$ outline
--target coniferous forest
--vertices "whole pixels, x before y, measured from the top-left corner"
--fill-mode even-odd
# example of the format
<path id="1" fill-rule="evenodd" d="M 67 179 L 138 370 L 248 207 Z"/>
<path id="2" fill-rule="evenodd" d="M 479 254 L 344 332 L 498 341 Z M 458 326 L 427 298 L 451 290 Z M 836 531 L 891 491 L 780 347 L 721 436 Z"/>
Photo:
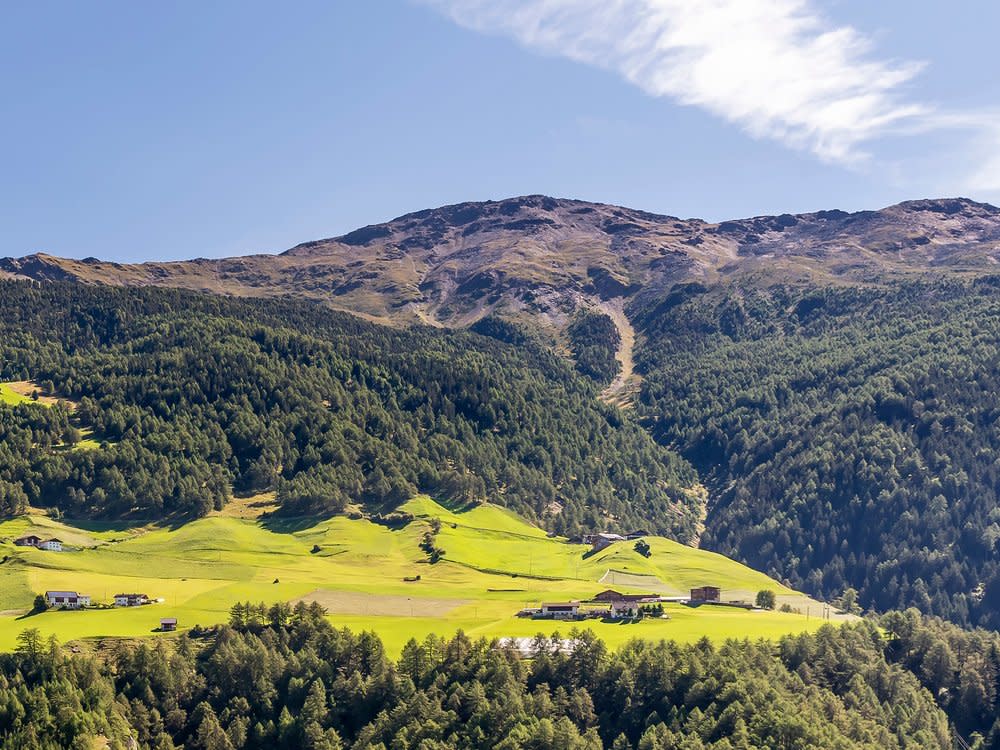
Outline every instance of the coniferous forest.
<path id="1" fill-rule="evenodd" d="M 683 287 L 645 313 L 644 328 L 650 341 L 639 353 L 647 378 L 638 407 L 649 430 L 693 463 L 714 495 L 701 545 L 726 553 L 825 598 L 851 587 L 859 589 L 861 605 L 883 611 L 913 606 L 960 623 L 1000 627 L 1000 509 L 1000 400 L 1000 297 L 994 277 L 969 281 L 924 281 L 877 288 L 779 288 L 721 292 L 695 284 Z"/>
<path id="2" fill-rule="evenodd" d="M 46 411 L 27 405 L 0 411 L 0 513 L 17 513 L 28 504 L 58 508 L 70 516 L 156 519 L 201 515 L 224 504 L 231 493 L 274 489 L 285 511 L 337 513 L 356 500 L 376 510 L 389 509 L 420 491 L 463 502 L 498 501 L 563 533 L 604 526 L 613 515 L 616 525 L 648 525 L 684 541 L 693 535 L 698 509 L 685 492 L 697 479 L 689 463 L 659 445 L 634 422 L 596 400 L 596 386 L 563 361 L 526 338 L 516 345 L 475 333 L 388 329 L 308 303 L 228 299 L 186 292 L 0 283 L 2 379 L 33 379 L 78 404 L 71 417 L 103 442 L 100 450 L 62 450 L 70 413 L 60 406 Z"/>
<path id="3" fill-rule="evenodd" d="M 454 748 L 612 748 L 622 750 L 793 748 L 952 748 L 951 719 L 981 748 L 1000 748 L 1000 722 L 994 722 L 1000 650 L 996 634 L 965 631 L 911 611 L 889 615 L 882 622 L 824 628 L 814 634 L 782 638 L 778 643 L 737 641 L 683 645 L 637 641 L 614 653 L 585 632 L 570 634 L 570 642 L 537 637 L 526 659 L 509 647 L 462 635 L 409 642 L 396 662 L 387 658 L 377 637 L 333 629 L 319 608 L 248 605 L 235 606 L 231 624 L 169 642 L 120 644 L 102 659 L 66 653 L 59 644 L 26 630 L 16 653 L 0 657 L 0 738 L 8 749 L 88 747 L 95 736 L 112 748 L 324 748 L 444 750 Z"/>

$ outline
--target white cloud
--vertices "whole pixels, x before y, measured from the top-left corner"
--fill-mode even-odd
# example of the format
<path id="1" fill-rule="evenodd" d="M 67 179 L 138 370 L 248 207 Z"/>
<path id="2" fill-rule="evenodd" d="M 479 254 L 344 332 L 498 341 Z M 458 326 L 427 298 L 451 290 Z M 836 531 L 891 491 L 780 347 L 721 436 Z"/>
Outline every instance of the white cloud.
<path id="1" fill-rule="evenodd" d="M 854 167 L 908 189 L 943 194 L 972 194 L 1000 202 L 1000 110 L 958 110 L 915 99 L 907 85 L 924 68 L 924 62 L 888 59 L 877 54 L 873 39 L 855 28 L 834 23 L 817 8 L 819 0 L 415 0 L 446 15 L 468 29 L 511 37 L 530 49 L 613 71 L 648 94 L 701 108 L 742 128 L 754 137 L 772 139 L 790 147 L 811 152 L 824 161 Z M 899 147 L 910 148 L 909 158 L 895 155 Z"/>
<path id="2" fill-rule="evenodd" d="M 468 28 L 511 36 L 530 48 L 611 70 L 654 96 L 669 97 L 681 103 L 699 107 L 740 126 L 754 136 L 770 138 L 812 152 L 828 162 L 855 163 L 865 158 L 864 143 L 929 113 L 929 108 L 904 101 L 899 89 L 921 70 L 922 63 L 877 59 L 870 38 L 848 26 L 838 26 L 825 19 L 808 0 L 420 0 Z"/>

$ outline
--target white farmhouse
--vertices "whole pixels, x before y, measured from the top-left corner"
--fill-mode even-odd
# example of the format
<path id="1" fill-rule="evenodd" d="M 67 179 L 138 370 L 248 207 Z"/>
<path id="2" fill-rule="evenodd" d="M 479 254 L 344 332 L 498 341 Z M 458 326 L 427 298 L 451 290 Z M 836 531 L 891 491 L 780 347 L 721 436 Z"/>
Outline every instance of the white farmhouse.
<path id="1" fill-rule="evenodd" d="M 132 607 L 150 604 L 150 601 L 147 595 L 143 593 L 120 593 L 114 595 L 114 603 L 116 607 Z"/>
<path id="2" fill-rule="evenodd" d="M 575 601 L 570 602 L 548 603 L 542 604 L 541 613 L 542 617 L 549 617 L 555 619 L 576 619 L 579 615 L 580 602 Z"/>
<path id="3" fill-rule="evenodd" d="M 89 595 L 78 594 L 76 591 L 46 591 L 45 596 L 47 603 L 50 608 L 73 609 L 79 609 L 90 606 L 91 600 Z"/>

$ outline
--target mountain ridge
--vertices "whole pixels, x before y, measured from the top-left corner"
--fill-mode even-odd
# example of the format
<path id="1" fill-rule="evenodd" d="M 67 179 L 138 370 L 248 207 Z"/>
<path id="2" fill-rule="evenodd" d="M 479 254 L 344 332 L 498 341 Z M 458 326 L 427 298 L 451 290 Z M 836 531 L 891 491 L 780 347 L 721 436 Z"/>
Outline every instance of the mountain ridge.
<path id="1" fill-rule="evenodd" d="M 304 242 L 280 253 L 132 264 L 62 258 L 44 253 L 0 260 L 0 276 L 41 281 L 66 280 L 127 286 L 168 286 L 239 296 L 295 296 L 320 301 L 334 308 L 384 323 L 465 327 L 494 312 L 512 319 L 531 317 L 543 328 L 562 329 L 576 309 L 593 309 L 609 299 L 631 299 L 664 292 L 676 283 L 754 279 L 754 283 L 797 282 L 868 284 L 877 279 L 925 273 L 990 273 L 1000 264 L 1000 208 L 965 198 L 918 199 L 875 210 L 852 212 L 829 210 L 708 222 L 587 201 L 530 195 L 496 201 L 468 202 L 421 210 L 334 237 Z"/>

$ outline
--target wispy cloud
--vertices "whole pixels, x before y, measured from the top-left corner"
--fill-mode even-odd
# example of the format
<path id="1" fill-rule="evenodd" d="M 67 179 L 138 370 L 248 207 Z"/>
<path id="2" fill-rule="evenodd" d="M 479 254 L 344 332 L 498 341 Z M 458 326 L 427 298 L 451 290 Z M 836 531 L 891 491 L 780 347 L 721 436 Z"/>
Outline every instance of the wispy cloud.
<path id="1" fill-rule="evenodd" d="M 833 24 L 807 0 L 422 0 L 462 25 L 483 32 L 505 34 L 534 49 L 614 71 L 652 95 L 669 97 L 683 104 L 700 107 L 739 126 L 755 136 L 775 139 L 833 162 L 853 163 L 866 158 L 865 143 L 929 114 L 929 107 L 906 101 L 901 89 L 923 68 L 920 62 L 879 59 L 870 38 L 852 27 Z"/>
<path id="2" fill-rule="evenodd" d="M 921 61 L 892 59 L 878 53 L 873 38 L 852 26 L 834 23 L 819 8 L 819 0 L 415 0 L 478 32 L 509 36 L 531 49 L 613 71 L 649 94 L 700 108 L 732 123 L 757 138 L 765 138 L 814 154 L 824 161 L 857 168 L 911 190 L 974 194 L 995 201 L 1000 198 L 1000 109 L 956 109 L 921 99 L 910 84 L 926 65 Z"/>

